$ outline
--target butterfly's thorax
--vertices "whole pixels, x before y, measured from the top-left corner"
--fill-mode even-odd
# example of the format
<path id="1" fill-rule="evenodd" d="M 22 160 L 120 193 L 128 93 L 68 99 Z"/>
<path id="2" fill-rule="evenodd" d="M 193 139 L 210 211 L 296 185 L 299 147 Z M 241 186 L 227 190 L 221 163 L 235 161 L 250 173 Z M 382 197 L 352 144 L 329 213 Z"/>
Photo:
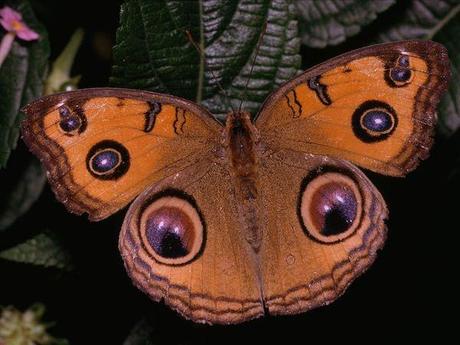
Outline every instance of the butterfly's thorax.
<path id="1" fill-rule="evenodd" d="M 259 137 L 258 132 L 250 120 L 250 114 L 246 112 L 240 112 L 238 113 L 230 113 L 227 118 L 224 134 L 224 144 L 230 166 L 230 170 L 234 183 L 234 191 L 239 202 L 237 206 L 242 227 L 246 239 L 251 246 L 256 252 L 259 249 L 261 240 L 261 232 L 259 224 L 258 209 L 257 205 L 258 201 L 257 174 L 258 157 L 256 149 L 259 141 Z"/>

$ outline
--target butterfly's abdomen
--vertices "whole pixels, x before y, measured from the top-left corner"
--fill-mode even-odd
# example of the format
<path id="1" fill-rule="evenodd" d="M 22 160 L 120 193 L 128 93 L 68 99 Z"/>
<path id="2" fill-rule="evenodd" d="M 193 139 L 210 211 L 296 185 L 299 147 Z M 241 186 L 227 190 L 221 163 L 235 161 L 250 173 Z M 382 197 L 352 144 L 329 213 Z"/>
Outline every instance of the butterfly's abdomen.
<path id="1" fill-rule="evenodd" d="M 257 186 L 258 182 L 257 173 L 258 158 L 256 152 L 256 148 L 258 141 L 258 135 L 257 130 L 251 122 L 249 113 L 242 112 L 238 113 L 230 113 L 227 118 L 225 133 L 225 145 L 230 165 L 230 169 L 234 182 L 234 191 L 236 195 L 238 213 L 245 237 L 248 242 L 255 251 L 259 250 L 261 239 L 261 233 L 258 218 L 258 190 Z"/>

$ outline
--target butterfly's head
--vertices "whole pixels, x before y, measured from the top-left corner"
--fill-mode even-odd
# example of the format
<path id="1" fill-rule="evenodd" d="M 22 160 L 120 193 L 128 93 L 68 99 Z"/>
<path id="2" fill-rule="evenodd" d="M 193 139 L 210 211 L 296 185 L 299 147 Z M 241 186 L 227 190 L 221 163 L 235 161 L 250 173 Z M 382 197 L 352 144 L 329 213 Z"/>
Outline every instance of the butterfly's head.
<path id="1" fill-rule="evenodd" d="M 232 111 L 230 112 L 229 112 L 226 118 L 226 121 L 227 127 L 230 122 L 233 123 L 239 121 L 247 121 L 251 122 L 251 115 L 249 112 L 245 111 Z"/>
<path id="2" fill-rule="evenodd" d="M 243 133 L 249 134 L 250 133 L 254 133 L 256 129 L 252 123 L 251 118 L 251 114 L 246 111 L 233 111 L 227 114 L 226 121 L 226 133 L 238 132 Z"/>
<path id="3" fill-rule="evenodd" d="M 245 143 L 248 141 L 255 143 L 258 137 L 257 130 L 253 124 L 251 120 L 251 114 L 246 111 L 240 111 L 236 112 L 230 112 L 227 116 L 226 120 L 225 135 L 225 142 L 231 146 L 234 144 L 237 146 L 242 146 L 239 144 Z"/>

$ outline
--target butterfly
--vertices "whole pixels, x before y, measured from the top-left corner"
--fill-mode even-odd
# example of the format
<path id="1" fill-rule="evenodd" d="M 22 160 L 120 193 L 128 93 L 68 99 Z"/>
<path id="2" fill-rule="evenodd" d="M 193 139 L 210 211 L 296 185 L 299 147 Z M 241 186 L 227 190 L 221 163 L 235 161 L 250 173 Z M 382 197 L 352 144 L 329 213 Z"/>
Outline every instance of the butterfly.
<path id="1" fill-rule="evenodd" d="M 343 294 L 349 284 L 372 264 L 386 237 L 387 206 L 380 193 L 357 166 L 389 176 L 404 176 L 428 156 L 436 119 L 436 107 L 447 86 L 450 74 L 450 65 L 445 47 L 431 41 L 405 41 L 367 47 L 350 52 L 309 69 L 273 92 L 267 99 L 254 119 L 245 111 L 229 112 L 224 126 L 199 104 L 174 96 L 144 91 L 112 88 L 85 89 L 57 94 L 38 99 L 23 109 L 27 116 L 22 125 L 23 138 L 29 147 L 42 161 L 48 172 L 49 181 L 58 199 L 74 214 L 86 213 L 93 222 L 104 219 L 134 200 L 126 214 L 119 237 L 119 247 L 127 272 L 136 286 L 156 301 L 163 301 L 185 317 L 197 322 L 218 323 L 239 323 L 265 314 L 296 314 L 330 303 Z"/>

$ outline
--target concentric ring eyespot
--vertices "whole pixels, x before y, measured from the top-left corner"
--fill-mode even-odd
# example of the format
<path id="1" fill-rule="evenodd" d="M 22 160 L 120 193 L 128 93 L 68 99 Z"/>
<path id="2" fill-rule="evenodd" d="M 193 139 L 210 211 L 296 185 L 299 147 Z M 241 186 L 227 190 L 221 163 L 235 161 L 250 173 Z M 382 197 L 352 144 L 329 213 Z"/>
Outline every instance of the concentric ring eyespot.
<path id="1" fill-rule="evenodd" d="M 301 191 L 299 207 L 299 217 L 305 230 L 309 236 L 319 242 L 329 244 L 344 240 L 354 234 L 360 224 L 362 216 L 362 204 L 363 200 L 358 184 L 350 177 L 338 172 L 326 172 L 315 177 L 307 183 Z"/>
<path id="2" fill-rule="evenodd" d="M 363 103 L 356 109 L 352 116 L 352 127 L 355 135 L 362 141 L 368 143 L 381 141 L 386 139 L 393 133 L 397 126 L 398 122 L 396 111 L 387 103 L 375 100 L 371 100 Z"/>
<path id="3" fill-rule="evenodd" d="M 111 140 L 104 140 L 93 146 L 87 154 L 86 163 L 88 171 L 95 177 L 102 180 L 115 180 L 123 176 L 129 170 L 130 162 L 129 151 L 121 144 Z"/>
<path id="4" fill-rule="evenodd" d="M 376 136 L 390 132 L 392 130 L 394 123 L 393 115 L 385 109 L 379 108 L 374 108 L 366 111 L 361 115 L 360 119 L 360 123 L 361 127 L 367 131 L 369 135 Z"/>
<path id="5" fill-rule="evenodd" d="M 165 195 L 156 199 L 143 209 L 140 215 L 139 228 L 139 234 L 142 242 L 146 250 L 157 262 L 167 265 L 179 265 L 184 264 L 192 260 L 200 253 L 204 240 L 204 224 L 197 207 L 188 200 L 177 195 Z"/>
<path id="6" fill-rule="evenodd" d="M 116 150 L 112 148 L 108 148 L 103 150 L 102 150 L 93 155 L 90 161 L 90 165 L 92 172 L 98 175 L 103 175 L 108 174 L 112 172 L 121 164 L 122 160 L 121 154 Z"/>
<path id="7" fill-rule="evenodd" d="M 72 111 L 69 107 L 65 105 L 61 105 L 58 109 L 59 114 L 60 118 L 58 125 L 60 130 L 66 134 L 72 136 L 82 132 L 85 126 L 86 122 L 85 116 Z"/>
<path id="8" fill-rule="evenodd" d="M 412 77 L 412 73 L 410 69 L 406 68 L 399 67 L 395 67 L 390 70 L 390 78 L 398 85 L 403 85 L 409 83 Z"/>
<path id="9" fill-rule="evenodd" d="M 405 86 L 410 83 L 413 79 L 414 75 L 410 67 L 410 57 L 406 54 L 401 54 L 396 60 L 394 64 L 389 70 L 388 77 L 391 82 L 391 86 L 400 87 Z"/>
<path id="10" fill-rule="evenodd" d="M 60 120 L 59 125 L 60 129 L 67 134 L 76 134 L 81 125 L 81 121 L 79 117 L 74 115 L 67 117 Z"/>

